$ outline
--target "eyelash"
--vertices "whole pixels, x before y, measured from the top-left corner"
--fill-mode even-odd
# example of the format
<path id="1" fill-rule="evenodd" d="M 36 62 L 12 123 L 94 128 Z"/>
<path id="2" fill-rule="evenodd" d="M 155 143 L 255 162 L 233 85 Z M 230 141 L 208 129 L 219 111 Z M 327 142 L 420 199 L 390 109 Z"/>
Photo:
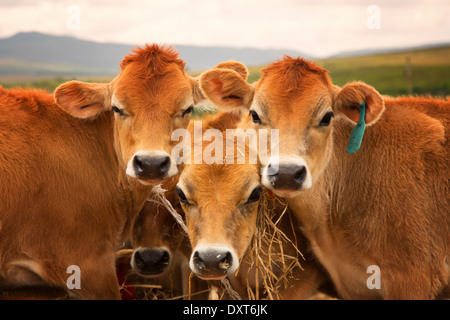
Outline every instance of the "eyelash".
<path id="1" fill-rule="evenodd" d="M 180 202 L 184 203 L 185 204 L 189 204 L 189 202 L 186 197 L 184 193 L 181 189 L 177 187 L 175 192 L 178 196 L 180 200 Z"/>
<path id="2" fill-rule="evenodd" d="M 183 117 L 187 114 L 189 114 L 194 110 L 194 106 L 192 104 L 190 107 L 185 110 L 182 114 L 182 118 Z"/>
<path id="3" fill-rule="evenodd" d="M 252 192 L 248 199 L 246 203 L 248 203 L 246 204 L 256 202 L 258 201 L 260 197 L 262 192 L 262 188 L 260 187 L 256 187 Z"/>
<path id="4" fill-rule="evenodd" d="M 112 109 L 112 111 L 118 114 L 123 117 L 124 115 L 125 117 L 125 113 L 121 110 L 115 106 L 113 106 Z"/>
<path id="5" fill-rule="evenodd" d="M 252 118 L 252 121 L 256 124 L 257 124 L 261 125 L 262 123 L 262 122 L 258 115 L 254 110 L 250 110 L 249 113 L 249 114 Z"/>
<path id="6" fill-rule="evenodd" d="M 321 120 L 319 124 L 319 126 L 324 127 L 324 126 L 328 126 L 330 124 L 331 120 L 334 116 L 334 113 L 332 111 L 328 111 Z"/>

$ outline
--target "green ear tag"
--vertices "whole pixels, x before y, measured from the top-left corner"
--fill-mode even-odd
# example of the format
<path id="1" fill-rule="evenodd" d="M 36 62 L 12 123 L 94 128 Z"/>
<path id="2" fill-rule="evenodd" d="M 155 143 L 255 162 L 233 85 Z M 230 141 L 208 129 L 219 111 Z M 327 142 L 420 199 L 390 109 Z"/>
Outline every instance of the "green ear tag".
<path id="1" fill-rule="evenodd" d="M 360 117 L 358 122 L 352 131 L 350 137 L 346 152 L 352 154 L 356 152 L 360 148 L 362 140 L 366 126 L 364 118 L 365 118 L 365 109 L 366 103 L 364 102 L 361 104 L 357 104 L 360 108 Z"/>

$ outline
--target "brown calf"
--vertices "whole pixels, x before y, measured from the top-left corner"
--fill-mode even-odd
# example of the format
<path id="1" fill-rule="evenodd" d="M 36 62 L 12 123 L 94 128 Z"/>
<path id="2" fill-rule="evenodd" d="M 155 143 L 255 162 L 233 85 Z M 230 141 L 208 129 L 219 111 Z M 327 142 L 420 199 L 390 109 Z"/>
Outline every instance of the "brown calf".
<path id="1" fill-rule="evenodd" d="M 133 226 L 130 238 L 125 247 L 117 252 L 118 271 L 123 274 L 123 279 L 135 286 L 137 300 L 147 293 L 144 287 L 141 294 L 138 285 L 147 284 L 159 285 L 165 294 L 170 293 L 170 297 L 180 296 L 187 292 L 187 280 L 189 272 L 188 260 L 190 255 L 190 249 L 187 236 L 178 223 L 165 206 L 154 199 L 150 198 L 144 205 Z M 175 185 L 178 180 L 178 176 L 166 180 L 162 185 L 162 189 L 168 189 L 165 196 L 179 213 L 183 214 L 175 193 Z"/>
<path id="2" fill-rule="evenodd" d="M 179 251 L 186 256 L 189 256 L 190 252 L 185 243 L 187 238 L 180 226 L 164 205 L 150 198 L 146 203 L 139 214 L 133 227 L 131 234 L 131 245 L 134 250 L 130 263 L 134 271 L 138 274 L 145 277 L 159 276 L 165 272 L 172 263 L 175 253 Z M 180 214 L 183 214 L 177 198 L 174 191 L 176 183 L 179 181 L 178 176 L 168 179 L 163 183 L 162 188 L 168 190 L 164 195 L 167 199 Z"/>
<path id="3" fill-rule="evenodd" d="M 189 259 L 192 252 L 187 234 L 166 206 L 157 196 L 152 195 L 141 210 L 132 229 L 130 240 L 125 248 L 117 252 L 119 272 L 125 275 L 123 279 L 135 287 L 135 299 L 144 298 L 150 294 L 159 294 L 164 298 L 170 298 L 179 297 L 197 299 L 206 299 L 208 294 L 207 284 L 203 281 L 190 277 Z M 179 197 L 175 194 L 178 175 L 163 182 L 162 187 L 165 199 L 170 202 L 173 209 L 184 219 L 184 213 L 180 206 Z M 158 285 L 162 288 L 150 292 L 144 288 L 140 290 L 142 284 Z"/>
<path id="4" fill-rule="evenodd" d="M 114 253 L 119 244 L 127 238 L 135 218 L 152 190 L 152 185 L 177 173 L 175 159 L 171 159 L 171 134 L 174 129 L 186 127 L 194 104 L 203 98 L 198 88 L 198 81 L 185 75 L 183 62 L 172 49 L 153 45 L 137 49 L 122 61 L 120 74 L 110 83 L 94 84 L 72 81 L 59 86 L 53 96 L 42 91 L 17 89 L 7 90 L 0 88 L 0 233 L 0 288 L 27 286 L 49 286 L 64 289 L 74 298 L 120 298 L 115 272 Z"/>
<path id="5" fill-rule="evenodd" d="M 219 129 L 222 133 L 224 158 L 222 163 L 207 163 L 206 159 L 197 164 L 185 164 L 180 176 L 176 191 L 179 196 L 182 207 L 185 213 L 192 253 L 190 260 L 190 268 L 199 278 L 207 280 L 219 280 L 229 276 L 233 287 L 244 298 L 266 297 L 277 298 L 305 298 L 312 294 L 323 279 L 313 259 L 309 255 L 299 263 L 305 267 L 303 272 L 298 266 L 292 269 L 291 279 L 283 287 L 281 279 L 277 286 L 284 288 L 268 294 L 264 284 L 267 279 L 263 279 L 261 270 L 272 266 L 262 266 L 258 274 L 255 262 L 248 251 L 256 232 L 258 215 L 265 214 L 260 201 L 263 191 L 260 181 L 260 163 L 251 163 L 249 157 L 250 148 L 246 145 L 245 150 L 238 150 L 235 138 L 226 137 L 225 129 L 236 129 L 242 115 L 238 113 L 224 113 L 202 120 L 203 133 L 209 129 Z M 290 241 L 301 250 L 306 249 L 306 242 L 301 233 L 295 232 L 287 221 L 289 214 L 285 214 L 279 227 L 288 238 L 272 246 L 268 243 L 263 243 L 261 250 L 265 252 L 272 251 L 273 270 L 275 276 L 282 278 L 284 270 L 280 261 L 273 257 L 282 254 L 296 258 L 298 253 Z M 245 154 L 245 164 L 237 164 L 237 153 Z M 284 208 L 279 206 L 274 209 L 279 212 L 272 217 L 273 221 L 278 220 Z M 203 143 L 202 156 L 208 155 L 205 151 L 211 144 Z M 226 157 L 229 148 L 234 149 L 233 157 Z M 192 133 L 193 126 L 188 126 Z M 234 274 L 239 268 L 238 275 Z M 252 288 L 249 292 L 246 287 Z M 253 295 L 248 295 L 251 290 Z"/>
<path id="6" fill-rule="evenodd" d="M 262 183 L 279 195 L 285 197 L 303 225 L 303 229 L 315 254 L 327 270 L 343 298 L 430 299 L 438 297 L 449 287 L 450 230 L 449 199 L 449 142 L 450 101 L 424 97 L 383 98 L 374 88 L 360 82 L 350 83 L 341 88 L 332 85 L 326 71 L 306 60 L 286 57 L 264 68 L 260 81 L 251 85 L 237 73 L 230 70 L 212 70 L 201 77 L 201 87 L 208 98 L 222 108 L 248 108 L 251 114 L 242 125 L 256 129 L 267 128 L 279 129 L 279 158 L 272 158 L 264 163 Z M 361 107 L 365 105 L 366 129 L 360 150 L 353 154 L 345 153 L 352 129 L 359 120 Z"/>

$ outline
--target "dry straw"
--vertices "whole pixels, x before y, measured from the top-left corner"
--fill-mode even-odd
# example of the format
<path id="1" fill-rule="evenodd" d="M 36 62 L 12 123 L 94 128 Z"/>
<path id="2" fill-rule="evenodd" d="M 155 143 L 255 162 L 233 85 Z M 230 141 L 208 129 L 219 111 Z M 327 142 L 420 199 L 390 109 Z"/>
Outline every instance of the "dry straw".
<path id="1" fill-rule="evenodd" d="M 252 244 L 247 253 L 251 261 L 251 268 L 254 272 L 254 288 L 247 283 L 247 288 L 248 298 L 258 300 L 262 298 L 271 300 L 280 298 L 279 292 L 283 289 L 288 289 L 290 281 L 295 280 L 294 271 L 298 268 L 303 269 L 299 260 L 304 258 L 297 246 L 297 240 L 295 237 L 295 225 L 286 203 L 269 191 L 265 190 L 263 194 L 259 208 L 257 225 L 257 229 L 252 240 Z M 284 231 L 280 227 L 282 219 L 289 219 L 289 224 L 295 239 L 288 237 Z M 288 255 L 285 251 L 286 245 L 290 245 L 294 250 L 294 255 Z"/>
<path id="2" fill-rule="evenodd" d="M 289 212 L 287 204 L 266 189 L 262 194 L 257 221 L 257 229 L 253 237 L 252 242 L 244 258 L 251 262 L 247 277 L 247 289 L 248 299 L 280 299 L 279 291 L 288 288 L 290 281 L 295 280 L 294 271 L 299 269 L 303 270 L 299 260 L 304 258 L 297 246 L 297 240 L 295 236 L 295 225 Z M 225 278 L 219 284 L 220 288 L 217 288 L 217 282 L 211 283 L 208 296 L 220 299 L 226 297 L 235 301 L 242 298 L 232 287 L 229 281 Z M 167 191 L 158 186 L 153 189 L 153 195 L 148 201 L 156 202 L 166 207 L 186 233 L 187 228 L 181 216 L 163 194 Z M 189 285 L 189 294 L 185 296 L 170 296 L 170 290 L 143 284 L 132 286 L 150 289 L 145 295 L 145 299 L 176 299 L 185 298 L 190 299 L 192 295 L 204 293 L 204 291 L 191 294 Z M 288 219 L 294 238 L 290 238 L 280 227 L 282 219 Z M 295 255 L 287 255 L 284 250 L 287 244 L 294 248 Z M 249 277 L 254 277 L 254 286 L 250 285 Z M 190 286 L 192 272 L 188 280 Z M 236 276 L 240 273 L 239 269 Z"/>

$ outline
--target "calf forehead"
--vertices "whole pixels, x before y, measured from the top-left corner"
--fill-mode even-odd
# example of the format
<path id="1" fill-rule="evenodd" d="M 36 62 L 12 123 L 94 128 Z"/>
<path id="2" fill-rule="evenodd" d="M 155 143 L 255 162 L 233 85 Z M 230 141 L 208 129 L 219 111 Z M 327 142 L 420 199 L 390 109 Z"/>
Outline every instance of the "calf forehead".
<path id="1" fill-rule="evenodd" d="M 259 166 L 248 164 L 229 164 L 219 165 L 215 164 L 209 165 L 204 164 L 196 165 L 194 164 L 187 167 L 182 174 L 182 180 L 188 191 L 191 195 L 196 197 L 201 202 L 209 202 L 213 201 L 228 202 L 234 202 L 234 200 L 244 197 L 243 191 L 246 192 L 250 188 L 259 183 Z"/>
<path id="2" fill-rule="evenodd" d="M 254 102 L 262 104 L 262 111 L 267 114 L 270 112 L 270 119 L 277 121 L 286 121 L 290 119 L 296 120 L 303 117 L 312 116 L 317 104 L 325 102 L 331 104 L 332 90 L 332 85 L 326 71 L 313 63 L 300 58 L 294 59 L 286 56 L 285 58 L 268 66 L 268 67 L 262 70 L 262 76 L 255 88 L 255 97 Z"/>
<path id="3" fill-rule="evenodd" d="M 259 112 L 266 116 L 269 123 L 272 127 L 284 128 L 294 126 L 302 126 L 302 124 L 308 124 L 309 119 L 314 118 L 318 113 L 325 108 L 331 108 L 332 102 L 332 97 L 328 89 L 324 86 L 320 84 L 318 86 L 305 89 L 292 91 L 288 94 L 276 90 L 268 84 L 263 84 L 255 95 L 254 104 L 254 108 Z"/>
<path id="4" fill-rule="evenodd" d="M 166 65 L 164 72 L 158 75 L 147 78 L 142 74 L 142 70 L 135 71 L 132 65 L 128 66 L 117 79 L 113 86 L 113 92 L 115 97 L 129 108 L 131 112 L 139 112 L 144 107 L 152 106 L 154 107 L 159 106 L 163 107 L 166 112 L 176 111 L 183 105 L 189 102 L 188 99 L 192 100 L 192 92 L 191 83 L 179 66 L 175 64 Z"/>

